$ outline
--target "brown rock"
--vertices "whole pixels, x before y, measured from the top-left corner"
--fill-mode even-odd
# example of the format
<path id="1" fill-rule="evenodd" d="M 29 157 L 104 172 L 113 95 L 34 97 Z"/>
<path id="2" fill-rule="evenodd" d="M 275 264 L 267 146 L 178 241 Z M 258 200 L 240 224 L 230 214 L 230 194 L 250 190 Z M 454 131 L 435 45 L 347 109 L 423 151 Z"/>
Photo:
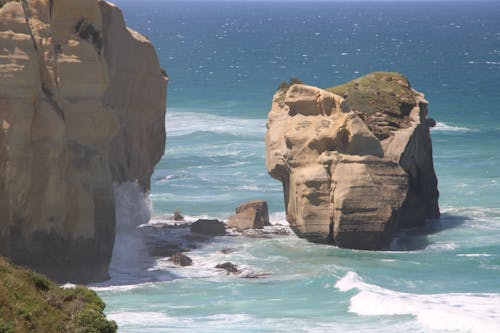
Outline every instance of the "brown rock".
<path id="1" fill-rule="evenodd" d="M 115 237 L 115 215 L 113 182 L 139 181 L 145 191 L 149 188 L 149 178 L 164 149 L 164 122 L 166 87 L 167 79 L 162 74 L 154 48 L 144 37 L 126 27 L 121 13 L 118 8 L 103 1 L 90 0 L 70 1 L 29 0 L 21 2 L 10 1 L 0 8 L 0 194 L 0 254 L 10 257 L 15 263 L 29 266 L 59 281 L 85 282 L 106 279 Z"/>
<path id="2" fill-rule="evenodd" d="M 225 224 L 221 221 L 214 219 L 211 220 L 207 219 L 199 219 L 191 225 L 191 232 L 211 236 L 222 236 L 226 234 L 225 228 Z"/>
<path id="3" fill-rule="evenodd" d="M 265 226 L 270 225 L 269 220 L 269 215 L 267 202 L 261 200 L 257 200 L 244 203 L 240 205 L 236 208 L 236 215 L 229 217 L 228 223 L 228 227 L 232 228 L 236 228 L 241 230 L 250 229 L 261 229 Z"/>
<path id="4" fill-rule="evenodd" d="M 394 232 L 397 228 L 424 224 L 426 219 L 439 217 L 437 182 L 433 167 L 431 143 L 427 119 L 427 103 L 421 94 L 411 88 L 406 78 L 396 73 L 373 73 L 352 82 L 326 90 L 300 84 L 293 85 L 287 90 L 280 90 L 275 94 L 268 120 L 268 130 L 266 134 L 266 164 L 270 175 L 283 182 L 287 218 L 293 230 L 300 236 L 319 242 L 332 242 L 342 247 L 365 249 L 380 249 L 387 246 Z"/>
<path id="5" fill-rule="evenodd" d="M 170 257 L 169 260 L 170 261 L 171 261 L 175 264 L 181 266 L 188 266 L 192 265 L 192 259 L 182 253 L 178 252 Z"/>

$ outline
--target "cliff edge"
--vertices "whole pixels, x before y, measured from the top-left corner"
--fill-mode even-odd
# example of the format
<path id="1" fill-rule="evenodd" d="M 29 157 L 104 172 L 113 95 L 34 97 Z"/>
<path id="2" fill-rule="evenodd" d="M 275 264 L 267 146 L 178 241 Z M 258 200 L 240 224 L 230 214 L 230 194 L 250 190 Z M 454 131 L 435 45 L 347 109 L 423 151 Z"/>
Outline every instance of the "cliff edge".
<path id="1" fill-rule="evenodd" d="M 165 138 L 165 116 L 167 75 L 161 68 L 154 48 L 146 38 L 126 27 L 121 11 L 115 6 L 104 1 L 92 0 L 24 0 L 20 1 L 2 1 L 0 11 L 0 252 L 18 264 L 26 265 L 59 281 L 87 282 L 106 279 L 115 238 L 115 214 L 113 182 L 138 181 L 145 192 L 149 189 L 151 173 L 164 152 Z"/>
<path id="2" fill-rule="evenodd" d="M 298 235 L 312 241 L 333 243 L 341 247 L 361 249 L 381 249 L 388 246 L 397 228 L 418 226 L 424 224 L 426 220 L 439 217 L 437 181 L 433 166 L 432 147 L 429 130 L 434 124 L 433 119 L 427 117 L 427 102 L 422 94 L 412 89 L 407 79 L 399 73 L 375 72 L 343 85 L 324 90 L 319 88 L 300 84 L 282 87 L 276 92 L 268 119 L 266 138 L 266 164 L 270 175 L 283 183 L 287 220 Z"/>

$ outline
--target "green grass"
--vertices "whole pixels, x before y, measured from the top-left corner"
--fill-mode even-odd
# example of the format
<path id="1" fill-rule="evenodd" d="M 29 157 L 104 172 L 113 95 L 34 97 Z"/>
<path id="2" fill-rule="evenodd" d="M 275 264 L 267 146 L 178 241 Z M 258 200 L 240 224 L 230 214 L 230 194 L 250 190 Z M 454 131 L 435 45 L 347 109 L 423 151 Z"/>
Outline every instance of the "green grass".
<path id="1" fill-rule="evenodd" d="M 0 256 L 0 333 L 19 333 L 23 332 L 46 333 L 70 332 L 75 333 L 114 333 L 118 330 L 115 322 L 107 320 L 103 312 L 105 305 L 95 292 L 82 286 L 64 289 L 44 276 L 35 273 L 27 269 L 16 267 Z"/>
<path id="2" fill-rule="evenodd" d="M 374 72 L 344 84 L 326 89 L 328 91 L 344 97 L 351 108 L 360 112 L 367 113 L 383 112 L 391 114 L 396 117 L 402 117 L 407 115 L 405 106 L 409 104 L 414 104 L 415 98 L 415 94 L 411 88 L 407 78 L 398 73 L 388 72 Z"/>

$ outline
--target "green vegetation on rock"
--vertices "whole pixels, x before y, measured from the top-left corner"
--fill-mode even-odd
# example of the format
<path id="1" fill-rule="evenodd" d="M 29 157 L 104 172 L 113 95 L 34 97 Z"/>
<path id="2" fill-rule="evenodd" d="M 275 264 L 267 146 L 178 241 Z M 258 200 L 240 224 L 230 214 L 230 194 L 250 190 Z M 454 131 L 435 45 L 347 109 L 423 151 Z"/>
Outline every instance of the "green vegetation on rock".
<path id="1" fill-rule="evenodd" d="M 292 85 L 297 84 L 303 84 L 303 82 L 299 79 L 295 77 L 292 77 L 289 82 L 285 81 L 281 82 L 278 88 L 278 91 L 282 91 L 286 92 Z"/>
<path id="2" fill-rule="evenodd" d="M 406 77 L 401 74 L 392 72 L 374 72 L 344 84 L 325 89 L 328 91 L 344 97 L 351 108 L 354 110 L 365 113 L 373 113 L 379 111 L 393 114 L 396 116 L 405 116 L 410 111 L 406 109 L 408 105 L 414 105 L 415 101 L 415 93 L 412 89 Z"/>
<path id="3" fill-rule="evenodd" d="M 325 90 L 343 97 L 351 110 L 355 111 L 358 115 L 367 125 L 376 137 L 382 140 L 390 136 L 393 130 L 409 127 L 409 115 L 411 110 L 415 107 L 417 94 L 411 87 L 406 77 L 401 74 L 392 72 L 374 72 L 349 82 Z"/>
<path id="4" fill-rule="evenodd" d="M 114 333 L 118 330 L 115 322 L 107 320 L 103 312 L 105 305 L 95 292 L 82 286 L 78 286 L 74 288 L 62 288 L 44 276 L 35 273 L 27 269 L 16 267 L 0 256 L 0 333 L 19 333 L 23 332 L 48 333 L 68 332 L 77 333 Z"/>

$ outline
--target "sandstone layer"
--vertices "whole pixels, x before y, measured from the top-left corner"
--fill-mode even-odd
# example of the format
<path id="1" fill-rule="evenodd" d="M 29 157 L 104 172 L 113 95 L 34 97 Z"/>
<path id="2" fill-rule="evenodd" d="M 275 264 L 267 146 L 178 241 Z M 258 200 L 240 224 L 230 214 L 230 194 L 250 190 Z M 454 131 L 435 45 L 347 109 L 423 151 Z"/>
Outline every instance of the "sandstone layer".
<path id="1" fill-rule="evenodd" d="M 241 230 L 252 229 L 262 229 L 266 226 L 270 226 L 269 217 L 269 211 L 268 206 L 266 201 L 260 200 L 255 200 L 240 204 L 235 210 L 236 214 L 229 217 L 227 224 L 229 228 L 233 228 Z"/>
<path id="2" fill-rule="evenodd" d="M 387 247 L 397 228 L 420 226 L 427 220 L 439 217 L 437 179 L 434 171 L 429 127 L 435 123 L 428 117 L 427 102 L 422 94 L 412 89 L 406 78 L 398 73 L 377 72 L 369 74 L 351 82 L 326 90 L 302 84 L 281 87 L 274 96 L 268 119 L 266 138 L 266 164 L 270 175 L 283 183 L 287 220 L 298 235 L 312 241 L 333 243 L 341 247 L 364 249 L 382 249 Z"/>
<path id="3" fill-rule="evenodd" d="M 138 181 L 144 190 L 148 190 L 153 169 L 163 154 L 165 142 L 164 122 L 167 78 L 160 66 L 154 48 L 146 38 L 126 27 L 121 10 L 105 1 L 91 0 L 23 0 L 6 2 L 0 9 L 0 189 L 0 253 L 9 257 L 16 263 L 27 265 L 60 281 L 83 282 L 106 279 L 115 237 L 115 214 L 113 182 Z"/>

